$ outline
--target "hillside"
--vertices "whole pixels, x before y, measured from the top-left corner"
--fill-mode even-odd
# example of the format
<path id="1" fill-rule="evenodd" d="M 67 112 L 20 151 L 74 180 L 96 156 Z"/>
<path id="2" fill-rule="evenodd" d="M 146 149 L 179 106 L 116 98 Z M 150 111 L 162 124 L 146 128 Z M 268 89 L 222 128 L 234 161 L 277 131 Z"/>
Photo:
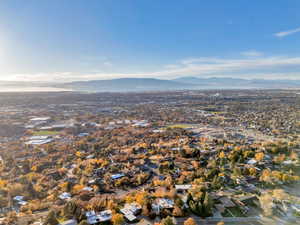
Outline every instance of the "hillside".
<path id="1" fill-rule="evenodd" d="M 78 91 L 94 91 L 99 92 L 112 91 L 116 92 L 139 91 L 149 91 L 172 90 L 178 90 L 194 88 L 198 85 L 182 83 L 170 80 L 166 80 L 150 78 L 120 78 L 122 79 L 102 80 L 82 81 L 67 83 L 62 86 Z"/>

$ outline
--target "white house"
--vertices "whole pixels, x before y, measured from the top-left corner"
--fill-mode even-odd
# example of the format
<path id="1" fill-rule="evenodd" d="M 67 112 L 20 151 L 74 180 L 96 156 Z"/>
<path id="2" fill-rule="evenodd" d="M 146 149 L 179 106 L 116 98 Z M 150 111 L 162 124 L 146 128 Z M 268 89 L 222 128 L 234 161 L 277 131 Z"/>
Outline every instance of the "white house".
<path id="1" fill-rule="evenodd" d="M 136 215 L 140 213 L 142 208 L 140 204 L 136 203 L 132 203 L 128 204 L 129 203 L 125 204 L 124 208 L 123 208 L 120 210 L 122 214 L 124 214 L 125 217 L 128 221 L 133 222 L 135 219 L 136 221 Z"/>
<path id="2" fill-rule="evenodd" d="M 102 211 L 98 213 L 97 213 L 94 211 L 89 211 L 85 213 L 85 214 L 87 218 L 87 222 L 90 224 L 96 224 L 100 222 L 105 222 L 111 220 L 112 216 L 112 211 L 110 210 L 104 210 L 106 211 Z"/>
<path id="3" fill-rule="evenodd" d="M 63 200 L 67 200 L 71 199 L 71 194 L 67 192 L 65 192 L 61 194 L 60 193 L 59 198 Z"/>

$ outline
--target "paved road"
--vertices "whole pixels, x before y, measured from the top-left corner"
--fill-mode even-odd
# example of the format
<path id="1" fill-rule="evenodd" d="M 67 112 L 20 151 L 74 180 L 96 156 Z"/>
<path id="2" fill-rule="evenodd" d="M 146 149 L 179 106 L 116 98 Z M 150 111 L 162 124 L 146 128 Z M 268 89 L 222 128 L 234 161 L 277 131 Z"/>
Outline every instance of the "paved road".
<path id="1" fill-rule="evenodd" d="M 210 218 L 202 219 L 198 217 L 194 216 L 192 216 L 195 221 L 200 225 L 214 225 L 222 221 L 227 225 L 239 225 L 261 225 L 262 223 L 260 222 L 261 218 L 259 217 L 232 217 L 214 218 Z M 178 225 L 182 225 L 187 218 L 177 218 L 176 220 L 178 224 Z"/>

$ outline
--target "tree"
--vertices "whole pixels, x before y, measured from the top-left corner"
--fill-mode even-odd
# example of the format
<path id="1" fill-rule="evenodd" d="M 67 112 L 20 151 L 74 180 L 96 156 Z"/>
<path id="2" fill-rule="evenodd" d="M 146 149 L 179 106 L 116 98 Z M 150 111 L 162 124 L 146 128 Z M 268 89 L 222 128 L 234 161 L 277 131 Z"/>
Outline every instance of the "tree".
<path id="1" fill-rule="evenodd" d="M 196 221 L 192 218 L 191 217 L 189 218 L 188 219 L 184 221 L 184 225 L 197 225 Z"/>
<path id="2" fill-rule="evenodd" d="M 161 221 L 161 225 L 175 225 L 174 221 L 173 220 L 169 215 L 168 217 L 167 217 Z"/>
<path id="3" fill-rule="evenodd" d="M 207 217 L 212 215 L 212 210 L 213 204 L 212 200 L 209 195 L 205 190 L 200 190 L 202 191 L 195 194 L 197 194 L 197 198 L 194 199 L 190 197 L 188 201 L 187 202 L 190 208 L 193 213 L 202 217 Z"/>
<path id="4" fill-rule="evenodd" d="M 59 223 L 59 222 L 56 218 L 56 217 L 55 213 L 52 209 L 48 214 L 43 225 L 58 225 Z"/>
<path id="5" fill-rule="evenodd" d="M 225 158 L 225 153 L 223 151 L 219 153 L 219 158 Z"/>
<path id="6" fill-rule="evenodd" d="M 220 188 L 222 183 L 220 177 L 218 176 L 214 176 L 213 181 L 212 179 L 211 185 L 213 189 L 219 189 Z"/>
<path id="7" fill-rule="evenodd" d="M 84 185 L 77 184 L 73 186 L 72 191 L 72 192 L 76 194 L 77 193 L 79 193 L 84 187 Z"/>
<path id="8" fill-rule="evenodd" d="M 123 215 L 118 213 L 116 215 L 115 213 L 112 217 L 112 223 L 115 225 L 119 225 L 123 224 L 125 220 L 124 219 Z"/>
<path id="9" fill-rule="evenodd" d="M 77 207 L 75 203 L 72 201 L 68 202 L 64 207 L 63 210 L 63 214 L 64 218 L 69 219 L 71 219 L 73 217 L 74 213 L 75 212 Z"/>
<path id="10" fill-rule="evenodd" d="M 146 192 L 138 192 L 135 197 L 136 198 L 136 202 L 140 204 L 141 205 L 143 205 L 147 203 L 147 199 L 148 197 Z"/>
<path id="11" fill-rule="evenodd" d="M 111 210 L 115 210 L 117 207 L 117 205 L 116 201 L 115 201 L 111 199 L 111 201 L 110 199 L 107 203 L 107 208 Z"/>
<path id="12" fill-rule="evenodd" d="M 264 159 L 264 153 L 262 152 L 257 153 L 255 155 L 255 159 L 258 161 L 260 161 Z"/>
<path id="13" fill-rule="evenodd" d="M 234 167 L 233 171 L 233 175 L 236 176 L 241 176 L 242 174 L 241 169 L 238 167 Z"/>
<path id="14" fill-rule="evenodd" d="M 80 225 L 89 225 L 89 224 L 86 220 L 82 220 L 79 224 Z"/>
<path id="15" fill-rule="evenodd" d="M 204 216 L 211 216 L 212 214 L 212 207 L 213 205 L 212 200 L 209 195 L 210 194 L 206 193 L 205 196 L 203 203 L 203 206 Z"/>
<path id="16" fill-rule="evenodd" d="M 249 169 L 249 173 L 251 176 L 255 176 L 257 172 L 256 168 L 252 167 L 250 168 Z"/>
<path id="17" fill-rule="evenodd" d="M 177 206 L 175 206 L 173 210 L 173 216 L 178 217 L 182 217 L 184 214 L 183 210 L 179 207 Z"/>
<path id="18" fill-rule="evenodd" d="M 5 223 L 10 225 L 11 224 L 16 224 L 16 223 L 18 219 L 17 215 L 15 211 L 12 211 L 8 213 L 5 221 L 6 222 L 8 223 Z"/>

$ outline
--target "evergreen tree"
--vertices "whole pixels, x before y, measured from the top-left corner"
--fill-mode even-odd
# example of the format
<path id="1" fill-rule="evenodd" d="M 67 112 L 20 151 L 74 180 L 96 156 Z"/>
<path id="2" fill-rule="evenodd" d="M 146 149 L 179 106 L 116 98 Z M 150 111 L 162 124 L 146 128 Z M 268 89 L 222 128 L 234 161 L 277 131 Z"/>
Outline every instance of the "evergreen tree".
<path id="1" fill-rule="evenodd" d="M 57 220 L 55 212 L 52 210 L 48 213 L 48 214 L 46 218 L 44 223 L 42 224 L 45 225 L 58 225 L 59 223 L 59 221 Z"/>
<path id="2" fill-rule="evenodd" d="M 212 215 L 213 201 L 209 194 L 210 193 L 206 193 L 205 198 L 203 204 L 205 208 L 206 216 L 210 216 Z"/>
<path id="3" fill-rule="evenodd" d="M 89 225 L 89 224 L 86 220 L 82 220 L 79 224 L 80 225 Z"/>

